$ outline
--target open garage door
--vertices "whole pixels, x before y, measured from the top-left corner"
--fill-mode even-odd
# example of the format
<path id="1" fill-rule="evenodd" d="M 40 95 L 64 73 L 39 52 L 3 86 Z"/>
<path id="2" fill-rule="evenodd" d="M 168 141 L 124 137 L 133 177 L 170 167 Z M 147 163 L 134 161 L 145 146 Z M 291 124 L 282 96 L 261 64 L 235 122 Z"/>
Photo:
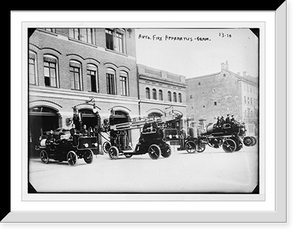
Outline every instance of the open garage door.
<path id="1" fill-rule="evenodd" d="M 32 156 L 39 154 L 35 151 L 35 146 L 38 145 L 39 139 L 39 138 L 45 131 L 54 130 L 58 128 L 59 126 L 59 116 L 56 110 L 53 109 L 48 107 L 40 106 L 36 106 L 38 107 L 34 107 L 29 110 L 29 120 L 28 124 L 29 136 L 29 155 Z"/>

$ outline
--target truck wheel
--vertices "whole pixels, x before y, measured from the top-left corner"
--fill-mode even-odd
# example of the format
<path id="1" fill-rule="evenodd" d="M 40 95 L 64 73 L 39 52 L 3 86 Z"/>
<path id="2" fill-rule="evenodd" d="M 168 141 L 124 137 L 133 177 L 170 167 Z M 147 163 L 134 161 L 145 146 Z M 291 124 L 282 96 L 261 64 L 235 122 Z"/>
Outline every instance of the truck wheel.
<path id="1" fill-rule="evenodd" d="M 40 157 L 42 162 L 46 164 L 50 161 L 49 160 L 48 153 L 44 150 L 43 149 L 40 153 Z"/>
<path id="2" fill-rule="evenodd" d="M 103 148 L 104 153 L 108 153 L 109 149 L 111 146 L 110 142 L 106 141 L 105 141 L 102 146 Z"/>
<path id="3" fill-rule="evenodd" d="M 73 151 L 69 151 L 67 154 L 67 159 L 68 163 L 70 166 L 74 166 L 77 162 L 78 158 L 77 154 Z"/>
<path id="4" fill-rule="evenodd" d="M 202 153 L 205 149 L 206 147 L 204 143 L 199 143 L 197 146 L 197 151 L 198 153 Z"/>
<path id="5" fill-rule="evenodd" d="M 247 136 L 243 139 L 243 141 L 244 145 L 248 147 L 248 146 L 252 146 L 253 142 L 253 139 L 251 137 Z"/>
<path id="6" fill-rule="evenodd" d="M 224 139 L 223 145 L 223 147 L 222 145 L 224 151 L 228 153 L 234 152 L 235 151 L 237 146 L 236 147 L 236 142 L 234 140 L 230 139 L 226 139 L 225 141 Z"/>
<path id="7" fill-rule="evenodd" d="M 196 144 L 192 141 L 187 141 L 185 145 L 185 148 L 188 153 L 195 153 L 196 149 Z"/>
<path id="8" fill-rule="evenodd" d="M 167 143 L 165 143 L 161 149 L 161 154 L 164 158 L 168 158 L 171 154 L 171 146 Z"/>
<path id="9" fill-rule="evenodd" d="M 93 161 L 93 154 L 92 150 L 89 149 L 85 151 L 84 152 L 83 156 L 84 154 L 84 160 L 87 164 L 91 164 Z"/>
<path id="10" fill-rule="evenodd" d="M 109 148 L 108 153 L 111 159 L 116 160 L 114 159 L 118 159 L 119 153 L 119 151 L 117 147 L 113 146 Z"/>
<path id="11" fill-rule="evenodd" d="M 252 141 L 252 146 L 253 146 L 257 143 L 257 139 L 255 137 L 251 136 L 251 138 L 253 142 Z"/>
<path id="12" fill-rule="evenodd" d="M 160 157 L 161 153 L 161 150 L 159 146 L 155 144 L 152 144 L 148 149 L 148 153 L 151 159 L 156 160 Z"/>

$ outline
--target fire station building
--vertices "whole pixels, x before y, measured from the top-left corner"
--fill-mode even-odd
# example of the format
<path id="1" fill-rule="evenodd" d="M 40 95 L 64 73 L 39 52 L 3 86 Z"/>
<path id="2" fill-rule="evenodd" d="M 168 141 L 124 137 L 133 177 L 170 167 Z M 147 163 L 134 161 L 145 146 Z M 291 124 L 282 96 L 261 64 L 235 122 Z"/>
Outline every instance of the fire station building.
<path id="1" fill-rule="evenodd" d="M 43 132 L 56 129 L 60 127 L 70 129 L 72 124 L 74 114 L 79 116 L 82 124 L 86 124 L 87 128 L 101 127 L 111 115 L 125 122 L 131 121 L 137 118 L 144 118 L 159 117 L 168 120 L 177 119 L 177 129 L 183 125 L 182 120 L 186 115 L 185 77 L 137 64 L 136 59 L 135 29 L 113 28 L 40 28 L 38 29 L 29 29 L 28 56 L 28 94 L 29 120 L 28 125 L 29 147 L 32 152 Z M 140 134 L 139 130 L 131 130 L 128 134 L 131 144 L 134 148 Z"/>
<path id="2" fill-rule="evenodd" d="M 138 90 L 135 45 L 135 33 L 134 29 L 76 28 L 44 28 L 42 29 L 35 29 L 29 38 L 28 52 L 29 108 L 29 140 L 31 149 L 37 144 L 39 136 L 45 131 L 53 130 L 59 127 L 70 128 L 73 112 L 79 113 L 83 123 L 90 127 L 100 126 L 104 119 L 108 119 L 112 113 L 126 120 L 138 116 Z"/>

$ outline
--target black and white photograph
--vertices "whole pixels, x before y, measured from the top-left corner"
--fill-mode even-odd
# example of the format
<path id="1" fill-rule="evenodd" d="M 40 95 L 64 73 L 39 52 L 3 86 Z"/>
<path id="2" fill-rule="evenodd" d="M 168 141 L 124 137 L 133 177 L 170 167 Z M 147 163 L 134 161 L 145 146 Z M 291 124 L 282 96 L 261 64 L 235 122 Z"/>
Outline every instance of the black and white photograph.
<path id="1" fill-rule="evenodd" d="M 228 194 L 257 195 L 262 193 L 260 142 L 260 88 L 261 80 L 260 55 L 261 51 L 260 38 L 262 32 L 260 28 L 226 27 L 189 28 L 185 27 L 142 27 L 124 28 L 73 26 L 53 27 L 49 24 L 46 28 L 27 28 L 28 96 L 28 194 L 42 193 L 51 194 L 204 194 Z"/>
<path id="2" fill-rule="evenodd" d="M 3 122 L 3 127 L 10 126 L 10 136 L 3 135 L 4 141 L 10 140 L 10 157 L 2 160 L 4 180 L 1 223 L 3 229 L 14 229 L 18 233 L 27 231 L 52 235 L 58 232 L 90 233 L 105 229 L 110 233 L 112 228 L 123 234 L 128 230 L 130 234 L 150 232 L 156 225 L 159 232 L 170 232 L 164 225 L 174 229 L 176 233 L 190 234 L 186 227 L 209 233 L 213 231 L 252 235 L 256 233 L 252 226 L 258 224 L 257 232 L 261 232 L 263 225 L 273 225 L 278 233 L 290 226 L 297 207 L 289 208 L 297 197 L 291 172 L 297 173 L 297 158 L 287 158 L 296 150 L 297 137 L 289 138 L 289 132 L 297 133 L 297 115 L 289 122 L 295 110 L 288 103 L 296 104 L 299 99 L 292 97 L 291 92 L 297 95 L 297 86 L 291 84 L 288 76 L 291 72 L 289 64 L 288 49 L 296 56 L 297 33 L 287 26 L 289 19 L 288 8 L 296 12 L 290 2 L 282 1 L 269 3 L 267 7 L 257 3 L 239 5 L 228 2 L 213 3 L 211 9 L 191 10 L 108 10 L 102 9 L 78 10 L 11 10 L 10 17 L 10 80 L 5 79 L 10 85 L 10 98 L 2 101 L 10 104 L 10 122 Z M 288 39 L 294 41 L 293 47 L 287 45 Z M 249 222 L 252 227 L 244 228 Z M 296 37 L 287 37 L 288 33 Z"/>

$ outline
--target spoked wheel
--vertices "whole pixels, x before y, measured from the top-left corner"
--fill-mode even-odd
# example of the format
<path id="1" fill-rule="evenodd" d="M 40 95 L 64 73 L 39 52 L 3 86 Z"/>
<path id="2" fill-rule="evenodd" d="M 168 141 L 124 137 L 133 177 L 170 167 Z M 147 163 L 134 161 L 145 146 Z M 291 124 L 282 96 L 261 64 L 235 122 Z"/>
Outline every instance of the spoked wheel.
<path id="1" fill-rule="evenodd" d="M 77 154 L 73 151 L 69 151 L 67 154 L 67 159 L 68 163 L 70 166 L 74 166 L 77 162 L 78 158 Z"/>
<path id="2" fill-rule="evenodd" d="M 49 160 L 48 153 L 44 150 L 43 149 L 40 153 L 40 157 L 42 162 L 46 164 L 50 161 Z"/>
<path id="3" fill-rule="evenodd" d="M 88 149 L 84 151 L 83 156 L 84 160 L 87 164 L 91 164 L 93 161 L 93 154 L 92 150 Z"/>
<path id="4" fill-rule="evenodd" d="M 197 146 L 197 151 L 198 153 L 202 153 L 205 149 L 206 147 L 204 143 L 199 143 Z"/>
<path id="5" fill-rule="evenodd" d="M 104 153 L 108 153 L 109 149 L 111 146 L 110 142 L 106 141 L 105 141 L 102 146 L 103 148 Z"/>
<path id="6" fill-rule="evenodd" d="M 165 143 L 161 149 L 161 154 L 164 158 L 168 158 L 171 154 L 171 146 L 167 143 Z"/>
<path id="7" fill-rule="evenodd" d="M 250 137 L 248 136 L 244 138 L 243 141 L 244 145 L 247 146 L 252 146 L 253 144 L 253 139 Z"/>
<path id="8" fill-rule="evenodd" d="M 195 153 L 196 149 L 196 144 L 192 141 L 187 141 L 185 145 L 185 148 L 188 153 Z"/>
<path id="9" fill-rule="evenodd" d="M 222 145 L 224 151 L 228 153 L 234 152 L 236 149 L 237 148 L 236 143 L 234 140 L 230 139 L 226 139 L 225 141 L 224 139 L 223 145 L 223 147 Z"/>
<path id="10" fill-rule="evenodd" d="M 161 153 L 161 150 L 159 146 L 155 144 L 152 144 L 148 149 L 148 153 L 151 159 L 156 160 L 160 157 Z"/>
<path id="11" fill-rule="evenodd" d="M 251 138 L 253 142 L 252 141 L 252 146 L 253 146 L 257 143 L 257 139 L 255 137 L 251 136 Z"/>
<path id="12" fill-rule="evenodd" d="M 241 140 L 237 137 L 236 139 L 235 137 L 236 146 L 236 150 L 234 151 L 238 151 L 242 149 L 243 148 L 243 144 Z"/>
<path id="13" fill-rule="evenodd" d="M 108 153 L 110 157 L 110 158 L 114 160 L 118 158 L 119 154 L 119 151 L 117 147 L 113 146 L 109 148 Z"/>

